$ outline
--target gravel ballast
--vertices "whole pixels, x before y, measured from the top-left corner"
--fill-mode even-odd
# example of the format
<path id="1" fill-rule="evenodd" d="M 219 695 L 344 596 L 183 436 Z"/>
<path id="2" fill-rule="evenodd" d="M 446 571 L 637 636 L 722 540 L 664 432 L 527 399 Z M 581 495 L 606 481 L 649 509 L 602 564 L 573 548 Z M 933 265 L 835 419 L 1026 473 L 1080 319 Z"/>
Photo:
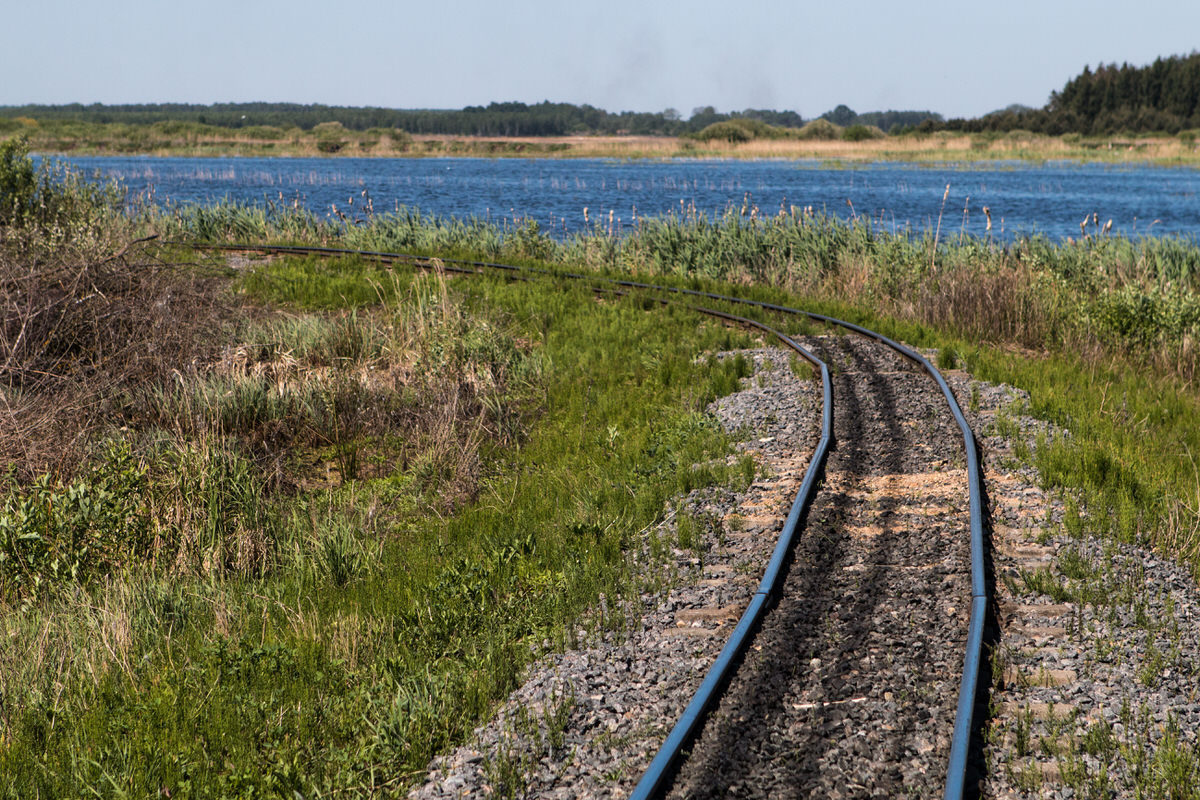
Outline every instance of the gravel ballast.
<path id="1" fill-rule="evenodd" d="M 949 380 L 967 413 L 984 457 L 986 489 L 990 502 L 992 556 L 994 565 L 993 598 L 998 634 L 993 646 L 994 688 L 990 698 L 992 713 L 984 731 L 986 768 L 979 789 L 985 798 L 1192 797 L 1199 785 L 1200 727 L 1200 591 L 1188 570 L 1143 547 L 1086 534 L 1086 521 L 1072 525 L 1065 499 L 1040 488 L 1037 471 L 1018 455 L 1033 452 L 1038 437 L 1070 436 L 1069 432 L 1027 416 L 1028 395 L 1021 390 L 977 382 L 964 373 L 951 373 Z"/>

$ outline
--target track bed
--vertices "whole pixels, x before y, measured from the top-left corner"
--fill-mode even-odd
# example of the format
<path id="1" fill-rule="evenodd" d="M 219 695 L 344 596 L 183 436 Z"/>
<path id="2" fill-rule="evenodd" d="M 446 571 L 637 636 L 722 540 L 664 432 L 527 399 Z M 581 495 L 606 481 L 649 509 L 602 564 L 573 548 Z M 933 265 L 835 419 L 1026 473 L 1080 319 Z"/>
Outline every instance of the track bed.
<path id="1" fill-rule="evenodd" d="M 944 782 L 967 627 L 970 594 L 967 486 L 961 437 L 939 389 L 923 372 L 882 345 L 856 337 L 832 336 L 801 340 L 833 368 L 835 445 L 828 459 L 826 479 L 804 526 L 781 598 L 757 634 L 744 661 L 680 771 L 670 797 L 857 797 L 936 796 Z"/>

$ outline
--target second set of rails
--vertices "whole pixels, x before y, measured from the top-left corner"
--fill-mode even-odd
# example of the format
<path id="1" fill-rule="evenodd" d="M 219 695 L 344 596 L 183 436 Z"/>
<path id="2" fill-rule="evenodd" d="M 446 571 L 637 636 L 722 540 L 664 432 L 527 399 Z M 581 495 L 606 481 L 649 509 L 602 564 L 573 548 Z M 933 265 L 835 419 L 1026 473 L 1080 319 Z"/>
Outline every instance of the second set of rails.
<path id="1" fill-rule="evenodd" d="M 638 800 L 668 796 L 817 796 L 831 791 L 842 796 L 891 796 L 913 790 L 913 779 L 929 781 L 930 760 L 945 763 L 942 796 L 948 800 L 964 797 L 982 655 L 983 631 L 987 608 L 982 478 L 974 436 L 951 389 L 937 368 L 919 352 L 861 326 L 801 309 L 691 289 L 490 262 L 338 248 L 180 242 L 189 247 L 292 255 L 350 256 L 465 273 L 496 271 L 522 279 L 548 278 L 590 282 L 596 291 L 616 294 L 651 292 L 663 304 L 685 297 L 694 311 L 755 329 L 777 340 L 819 370 L 823 401 L 821 433 L 762 580 L 723 649 L 630 796 Z M 854 345 L 837 345 L 842 336 L 800 340 L 762 322 L 717 309 L 691 304 L 691 300 L 720 302 L 808 320 L 862 336 Z M 955 708 L 952 731 L 934 731 L 949 706 Z M 962 669 L 947 671 L 948 649 L 956 649 Z M 922 492 L 938 495 L 917 509 L 913 498 Z M 953 432 L 961 439 L 950 453 L 944 439 Z M 947 697 L 948 683 L 957 684 L 956 696 Z M 959 511 L 964 487 L 968 514 Z"/>

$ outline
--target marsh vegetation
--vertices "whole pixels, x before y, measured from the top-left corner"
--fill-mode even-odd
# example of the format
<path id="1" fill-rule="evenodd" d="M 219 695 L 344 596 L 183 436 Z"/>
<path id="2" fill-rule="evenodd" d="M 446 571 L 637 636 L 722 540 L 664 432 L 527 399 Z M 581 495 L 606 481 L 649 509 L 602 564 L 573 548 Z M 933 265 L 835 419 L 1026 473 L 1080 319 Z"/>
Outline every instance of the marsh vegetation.
<path id="1" fill-rule="evenodd" d="M 798 127 L 773 126 L 759 120 L 739 118 L 718 122 L 682 136 L 637 134 L 489 135 L 414 133 L 395 127 L 348 128 L 333 120 L 307 129 L 291 126 L 266 125 L 227 127 L 192 121 L 166 121 L 149 124 L 0 117 L 0 138 L 24 138 L 36 152 L 76 156 L 93 155 L 358 157 L 441 157 L 636 158 L 844 159 L 850 161 L 891 161 L 916 163 L 1067 160 L 1083 163 L 1146 163 L 1187 166 L 1200 162 L 1194 129 L 1168 133 L 1045 134 L 1021 129 L 971 131 L 914 129 L 888 136 L 878 127 L 860 124 L 841 126 L 822 118 Z"/>
<path id="2" fill-rule="evenodd" d="M 628 302 L 597 304 L 588 293 L 540 285 L 456 281 L 439 274 L 415 276 L 353 259 L 329 264 L 290 260 L 254 263 L 202 260 L 189 250 L 130 243 L 145 226 L 72 184 L 44 180 L 19 154 L 9 154 L 19 181 L 3 182 L 10 212 L 3 229 L 3 449 L 9 460 L 0 515 L 0 628 L 6 644 L 0 663 L 0 769 L 5 797 L 76 795 L 95 789 L 137 795 L 251 796 L 264 792 L 373 795 L 402 789 L 438 749 L 461 738 L 507 689 L 534 653 L 620 623 L 622 598 L 641 589 L 627 566 L 634 533 L 660 515 L 679 487 L 741 478 L 741 471 L 709 465 L 728 445 L 699 410 L 730 382 L 726 366 L 694 357 L 739 341 L 724 329 Z M 25 211 L 76 203 L 89 211 L 64 227 L 62 217 Z"/>
<path id="3" fill-rule="evenodd" d="M 783 302 L 859 321 L 914 344 L 941 347 L 945 363 L 1031 390 L 1033 412 L 1072 430 L 1072 437 L 1039 442 L 1034 454 L 1048 486 L 1069 493 L 1085 511 L 1074 523 L 1110 540 L 1148 542 L 1198 571 L 1200 548 L 1196 510 L 1198 274 L 1200 248 L 1187 239 L 1120 239 L 1095 230 L 1066 245 L 1035 238 L 1007 244 L 964 236 L 900 234 L 804 212 L 648 218 L 623 238 L 600 225 L 562 242 L 529 224 L 506 228 L 397 211 L 350 223 L 295 211 L 223 206 L 162 211 L 120 208 L 120 195 L 33 165 L 17 144 L 0 149 L 0 447 L 7 461 L 0 517 L 0 761 L 7 797 L 118 793 L 140 796 L 370 795 L 400 791 L 420 774 L 431 755 L 466 736 L 537 654 L 622 624 L 625 601 L 644 589 L 634 577 L 636 532 L 663 515 L 681 489 L 748 478 L 703 408 L 737 386 L 736 363 L 696 356 L 750 342 L 748 336 L 636 298 L 598 300 L 584 287 L 410 271 L 358 259 L 214 258 L 161 239 L 309 243 L 594 270 Z"/>

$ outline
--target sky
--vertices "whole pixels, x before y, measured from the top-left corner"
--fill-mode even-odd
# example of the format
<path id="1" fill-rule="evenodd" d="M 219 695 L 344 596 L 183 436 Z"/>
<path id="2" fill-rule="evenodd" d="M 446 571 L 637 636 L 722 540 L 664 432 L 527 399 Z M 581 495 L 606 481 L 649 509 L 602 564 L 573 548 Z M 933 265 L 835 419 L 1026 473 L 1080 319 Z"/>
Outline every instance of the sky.
<path id="1" fill-rule="evenodd" d="M 566 0 L 430 0 L 395 2 L 364 0 L 339 6 L 327 0 L 208 0 L 196 4 L 161 0 L 6 0 L 0 62 L 0 104 L 276 101 L 398 108 L 458 108 L 498 101 L 585 103 L 611 111 L 680 111 L 684 118 L 703 105 L 725 112 L 750 108 L 793 110 L 810 119 L 843 103 L 856 110 L 932 110 L 949 117 L 974 117 L 1016 103 L 1037 107 L 1086 65 L 1106 63 L 1148 64 L 1159 56 L 1190 53 L 1200 45 L 1200 2 L 1145 0 L 1135 6 L 1124 0 L 1009 0 L 1005 3 L 934 0 L 795 1 L 725 0 L 611 0 L 583 3 Z"/>

